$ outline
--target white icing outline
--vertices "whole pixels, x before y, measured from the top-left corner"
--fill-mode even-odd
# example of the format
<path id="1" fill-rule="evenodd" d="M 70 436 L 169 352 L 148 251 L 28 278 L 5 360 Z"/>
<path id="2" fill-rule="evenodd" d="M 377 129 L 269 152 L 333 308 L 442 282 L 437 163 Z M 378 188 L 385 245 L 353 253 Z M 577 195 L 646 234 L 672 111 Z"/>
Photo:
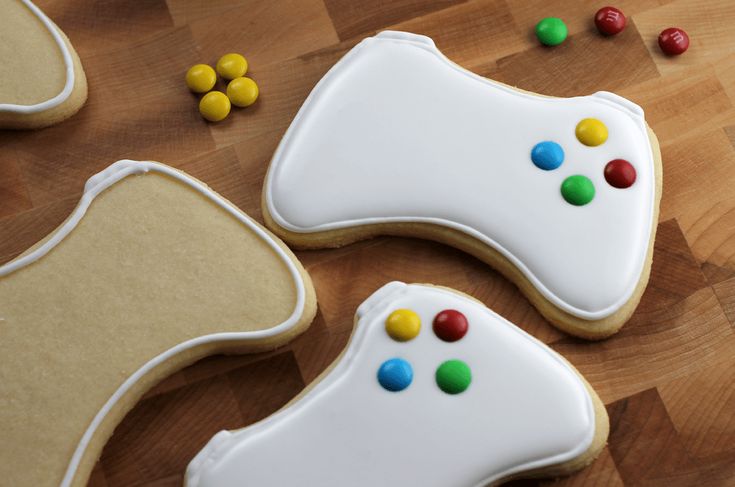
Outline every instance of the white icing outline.
<path id="1" fill-rule="evenodd" d="M 94 433 L 115 404 L 138 380 L 155 367 L 182 352 L 201 345 L 216 342 L 257 340 L 278 335 L 291 328 L 301 319 L 305 305 L 305 287 L 299 271 L 292 260 L 270 235 L 247 217 L 240 210 L 202 183 L 177 170 L 162 164 L 150 161 L 120 160 L 88 179 L 79 203 L 66 222 L 43 244 L 28 254 L 4 265 L 0 266 L 0 278 L 5 276 L 40 259 L 69 235 L 82 219 L 95 197 L 114 184 L 128 176 L 152 171 L 159 172 L 187 185 L 222 208 L 262 239 L 287 265 L 295 284 L 297 297 L 294 310 L 287 320 L 271 328 L 246 332 L 234 332 L 218 333 L 197 337 L 181 343 L 171 348 L 147 362 L 124 381 L 108 400 L 96 415 L 80 440 L 61 483 L 61 487 L 67 487 L 71 484 L 82 457 Z"/>
<path id="2" fill-rule="evenodd" d="M 308 117 L 310 105 L 316 102 L 321 90 L 340 74 L 340 68 L 345 65 L 371 42 L 396 42 L 409 43 L 434 55 L 461 74 L 516 96 L 561 103 L 574 98 L 594 98 L 599 102 L 615 109 L 630 117 L 647 137 L 648 131 L 642 108 L 630 101 L 613 93 L 601 91 L 586 97 L 558 98 L 548 97 L 521 91 L 478 75 L 453 62 L 437 49 L 432 39 L 422 35 L 396 31 L 383 31 L 377 35 L 363 40 L 340 59 L 315 86 L 299 110 L 274 153 L 265 182 L 265 197 L 267 209 L 273 220 L 281 227 L 292 232 L 306 234 L 342 229 L 358 226 L 386 223 L 427 223 L 456 230 L 476 239 L 495 250 L 512 263 L 548 301 L 569 314 L 585 320 L 600 320 L 613 314 L 629 301 L 636 289 L 645 265 L 648 248 L 640 249 L 640 253 L 636 256 L 639 279 L 629 284 L 625 293 L 613 304 L 598 310 L 584 310 L 570 304 L 560 298 L 543 284 L 519 259 L 493 239 L 466 225 L 435 217 L 371 217 L 346 220 L 306 227 L 291 224 L 280 215 L 275 206 L 271 189 L 274 184 L 273 180 L 286 153 L 291 151 L 290 144 L 295 132 L 299 130 L 303 118 Z M 645 232 L 650 238 L 655 210 L 656 178 L 652 177 L 649 201 L 651 212 Z M 642 162 L 654 168 L 653 152 L 649 150 Z"/>
<path id="3" fill-rule="evenodd" d="M 75 82 L 74 64 L 71 53 L 59 30 L 43 12 L 29 0 L 20 0 L 41 22 L 50 33 L 60 50 L 66 69 L 66 82 L 61 92 L 55 96 L 45 101 L 31 105 L 16 104 L 8 103 L 0 103 L 0 112 L 4 112 L 24 114 L 30 114 L 42 112 L 53 108 L 59 105 L 68 99 L 73 90 Z"/>
<path id="4" fill-rule="evenodd" d="M 283 416 L 296 414 L 309 403 L 307 399 L 340 384 L 342 377 L 353 363 L 356 355 L 368 333 L 369 323 L 360 326 L 361 320 L 370 320 L 374 315 L 379 314 L 393 303 L 395 299 L 408 292 L 412 288 L 427 288 L 435 292 L 452 293 L 452 296 L 467 302 L 468 306 L 481 307 L 482 311 L 528 340 L 537 347 L 539 352 L 547 355 L 569 372 L 579 389 L 579 393 L 584 395 L 590 428 L 582 442 L 571 450 L 515 466 L 483 480 L 472 487 L 482 487 L 520 472 L 526 472 L 566 462 L 578 457 L 587 451 L 593 443 L 596 429 L 596 416 L 593 402 L 589 391 L 577 371 L 557 353 L 540 341 L 513 324 L 484 305 L 466 296 L 441 288 L 418 284 L 408 284 L 398 281 L 392 281 L 382 286 L 358 306 L 355 315 L 357 319 L 356 329 L 343 356 L 330 373 L 295 403 L 252 425 L 235 431 L 224 430 L 216 433 L 188 465 L 185 477 L 185 487 L 206 487 L 200 483 L 201 472 L 211 465 L 217 462 L 219 455 L 232 444 L 237 442 L 239 436 L 251 437 L 261 434 L 263 429 Z"/>

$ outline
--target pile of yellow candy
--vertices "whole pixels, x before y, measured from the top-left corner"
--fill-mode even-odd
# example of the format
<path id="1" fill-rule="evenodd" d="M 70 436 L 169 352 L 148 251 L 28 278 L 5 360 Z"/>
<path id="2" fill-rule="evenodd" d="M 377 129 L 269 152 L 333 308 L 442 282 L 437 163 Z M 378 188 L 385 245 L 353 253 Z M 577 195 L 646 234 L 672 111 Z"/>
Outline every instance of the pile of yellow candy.
<path id="1" fill-rule="evenodd" d="M 221 57 L 216 64 L 216 72 L 211 66 L 204 64 L 198 64 L 191 67 L 186 74 L 186 85 L 193 93 L 206 93 L 199 102 L 199 110 L 202 117 L 211 122 L 217 122 L 226 118 L 230 112 L 231 106 L 246 107 L 251 105 L 257 100 L 259 92 L 258 86 L 251 78 L 245 77 L 248 67 L 247 61 L 241 54 L 229 53 Z M 229 81 L 226 90 L 226 95 L 220 91 L 211 91 L 217 81 L 216 74 Z"/>

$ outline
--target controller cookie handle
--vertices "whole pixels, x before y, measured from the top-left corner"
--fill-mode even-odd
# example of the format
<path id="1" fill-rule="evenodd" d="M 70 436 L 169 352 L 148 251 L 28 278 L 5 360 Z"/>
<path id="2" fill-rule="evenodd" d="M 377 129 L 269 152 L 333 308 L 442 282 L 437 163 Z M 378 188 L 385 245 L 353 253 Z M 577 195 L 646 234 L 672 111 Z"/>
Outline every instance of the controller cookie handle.
<path id="1" fill-rule="evenodd" d="M 648 282 L 660 198 L 661 176 L 660 152 L 654 133 L 647 127 L 641 107 L 607 91 L 573 98 L 555 98 L 527 92 L 475 75 L 447 59 L 429 38 L 408 33 L 383 32 L 358 44 L 323 77 L 303 104 L 273 156 L 263 190 L 264 216 L 268 227 L 293 246 L 307 248 L 334 247 L 379 235 L 423 237 L 451 245 L 479 257 L 511 279 L 550 322 L 566 332 L 588 339 L 600 339 L 617 332 L 633 313 Z"/>
<path id="2" fill-rule="evenodd" d="M 355 330 L 345 351 L 314 383 L 282 410 L 242 430 L 219 432 L 189 464 L 186 474 L 186 487 L 281 486 L 285 485 L 354 486 L 484 486 L 517 477 L 565 475 L 592 463 L 605 444 L 609 430 L 606 410 L 592 388 L 566 360 L 474 299 L 448 288 L 392 282 L 378 290 L 357 309 Z"/>

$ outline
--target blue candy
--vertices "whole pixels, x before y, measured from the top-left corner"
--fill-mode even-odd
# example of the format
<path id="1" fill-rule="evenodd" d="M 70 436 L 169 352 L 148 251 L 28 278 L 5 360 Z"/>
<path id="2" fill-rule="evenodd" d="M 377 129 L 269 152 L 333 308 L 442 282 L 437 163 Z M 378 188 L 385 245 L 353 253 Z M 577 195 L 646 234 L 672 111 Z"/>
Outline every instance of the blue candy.
<path id="1" fill-rule="evenodd" d="M 396 392 L 404 390 L 411 384 L 413 377 L 413 371 L 411 366 L 406 360 L 399 358 L 394 358 L 386 361 L 381 365 L 378 371 L 377 376 L 378 381 L 383 388 L 392 392 Z"/>
<path id="2" fill-rule="evenodd" d="M 563 163 L 564 157 L 564 151 L 560 145 L 551 141 L 543 141 L 534 146 L 531 152 L 531 158 L 534 164 L 539 168 L 543 170 L 553 170 L 558 168 Z"/>

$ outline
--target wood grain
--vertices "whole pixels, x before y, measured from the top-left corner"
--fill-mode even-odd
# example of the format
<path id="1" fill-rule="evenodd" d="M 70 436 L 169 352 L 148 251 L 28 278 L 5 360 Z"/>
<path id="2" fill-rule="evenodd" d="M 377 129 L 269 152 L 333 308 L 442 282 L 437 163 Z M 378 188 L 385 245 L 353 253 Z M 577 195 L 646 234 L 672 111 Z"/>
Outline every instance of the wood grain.
<path id="1" fill-rule="evenodd" d="M 301 0 L 149 0 L 133 3 L 122 0 L 45 0 L 37 2 L 71 38 L 84 64 L 89 83 L 89 103 L 74 117 L 59 126 L 36 132 L 0 132 L 0 263 L 13 258 L 58 225 L 75 205 L 86 179 L 120 157 L 160 160 L 192 173 L 259 220 L 261 187 L 270 156 L 304 98 L 334 62 L 364 36 L 389 27 L 430 35 L 450 58 L 479 73 L 527 89 L 558 96 L 580 95 L 604 89 L 616 91 L 642 105 L 661 143 L 664 167 L 664 190 L 651 281 L 636 314 L 616 337 L 592 344 L 569 338 L 547 324 L 511 284 L 479 261 L 452 248 L 414 239 L 378 238 L 341 249 L 297 253 L 314 280 L 321 308 L 310 330 L 282 350 L 256 356 L 208 358 L 176 374 L 154 388 L 124 420 L 105 449 L 88 485 L 96 487 L 135 486 L 181 486 L 183 470 L 196 451 L 219 429 L 243 427 L 276 411 L 328 366 L 348 342 L 355 306 L 388 279 L 440 283 L 471 294 L 560 352 L 585 374 L 607 405 L 611 420 L 610 444 L 591 467 L 554 485 L 637 486 L 735 485 L 735 163 L 735 29 L 735 3 L 725 0 L 622 0 L 615 4 L 629 15 L 628 28 L 616 38 L 603 38 L 596 33 L 591 20 L 599 2 L 554 0 L 509 1 L 499 0 Z M 247 55 L 262 96 L 253 108 L 234 111 L 224 123 L 208 125 L 197 115 L 197 98 L 186 90 L 182 80 L 188 66 L 233 51 Z M 568 41 L 553 49 L 539 46 L 531 33 L 539 17 L 562 16 L 571 30 Z M 678 58 L 663 57 L 656 45 L 657 32 L 673 24 L 688 30 L 693 42 L 689 52 Z M 552 481 L 512 481 L 517 486 L 551 485 Z"/>

